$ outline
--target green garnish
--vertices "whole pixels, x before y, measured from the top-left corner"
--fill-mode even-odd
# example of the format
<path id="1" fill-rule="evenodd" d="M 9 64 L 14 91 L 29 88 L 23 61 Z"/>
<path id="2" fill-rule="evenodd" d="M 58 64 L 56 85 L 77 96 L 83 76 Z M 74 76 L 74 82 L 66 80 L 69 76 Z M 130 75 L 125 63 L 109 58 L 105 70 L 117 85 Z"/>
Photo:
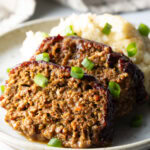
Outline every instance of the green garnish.
<path id="1" fill-rule="evenodd" d="M 55 147 L 62 147 L 62 144 L 60 140 L 56 138 L 53 138 L 49 141 L 48 146 Z"/>
<path id="2" fill-rule="evenodd" d="M 8 74 L 11 70 L 11 68 L 7 68 L 6 72 L 7 71 Z"/>
<path id="3" fill-rule="evenodd" d="M 43 37 L 45 38 L 49 37 L 49 34 L 44 32 L 42 32 Z"/>
<path id="4" fill-rule="evenodd" d="M 138 28 L 139 33 L 144 36 L 148 36 L 150 31 L 150 28 L 146 25 L 141 23 Z"/>
<path id="5" fill-rule="evenodd" d="M 71 25 L 69 26 L 67 26 L 65 30 L 65 35 L 67 36 L 76 35 L 76 34 L 73 30 L 73 26 Z"/>
<path id="6" fill-rule="evenodd" d="M 41 74 L 40 73 L 38 74 L 34 77 L 34 82 L 41 87 L 43 87 L 43 88 L 47 86 L 48 84 L 48 78 L 47 78 Z"/>
<path id="7" fill-rule="evenodd" d="M 114 97 L 118 98 L 120 96 L 120 92 L 121 90 L 119 84 L 115 83 L 117 82 L 110 81 L 108 87 L 108 88 L 110 91 L 110 92 Z"/>
<path id="8" fill-rule="evenodd" d="M 82 62 L 81 64 L 87 69 L 90 70 L 92 70 L 94 66 L 94 63 L 86 57 Z"/>
<path id="9" fill-rule="evenodd" d="M 127 52 L 129 57 L 132 57 L 136 55 L 137 51 L 137 47 L 135 42 L 130 43 L 127 47 Z"/>
<path id="10" fill-rule="evenodd" d="M 142 115 L 137 115 L 133 117 L 131 121 L 131 125 L 130 123 L 131 127 L 140 127 L 142 124 L 142 119 L 143 121 Z"/>
<path id="11" fill-rule="evenodd" d="M 50 61 L 50 58 L 48 53 L 43 53 L 36 56 L 36 61 L 41 61 L 42 60 L 48 62 Z"/>
<path id="12" fill-rule="evenodd" d="M 82 68 L 78 67 L 71 67 L 71 76 L 75 78 L 79 79 L 83 78 L 84 74 L 84 72 Z"/>
<path id="13" fill-rule="evenodd" d="M 112 25 L 111 25 L 108 23 L 106 23 L 102 31 L 103 34 L 109 35 L 111 31 Z"/>
<path id="14" fill-rule="evenodd" d="M 0 86 L 1 94 L 3 94 L 5 90 L 5 86 L 3 85 Z"/>

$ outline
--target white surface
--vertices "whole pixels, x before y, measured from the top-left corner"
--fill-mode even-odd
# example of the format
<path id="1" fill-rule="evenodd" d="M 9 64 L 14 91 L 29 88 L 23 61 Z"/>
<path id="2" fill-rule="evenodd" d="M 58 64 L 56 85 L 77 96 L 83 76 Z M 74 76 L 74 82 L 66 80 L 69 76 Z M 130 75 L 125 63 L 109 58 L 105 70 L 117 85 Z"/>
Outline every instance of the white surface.
<path id="1" fill-rule="evenodd" d="M 76 12 L 76 13 L 80 13 L 76 11 L 73 11 L 72 9 L 61 6 L 56 4 L 57 3 L 52 3 L 51 0 L 37 0 L 38 4 L 37 5 L 37 9 L 34 15 L 31 19 L 44 18 L 52 17 L 57 16 L 66 16 Z M 122 14 L 127 20 L 133 23 L 138 24 L 142 22 L 150 25 L 150 10 L 145 11 L 139 12 L 134 13 Z M 11 148 L 10 148 L 2 143 L 2 145 L 0 142 L 0 150 L 11 150 Z M 147 137 L 150 136 L 148 133 L 149 131 L 149 127 L 147 130 L 147 127 L 144 131 L 144 133 Z M 124 124 L 121 125 L 122 130 L 122 134 L 125 134 L 126 136 L 126 133 L 124 129 Z M 5 68 L 10 67 L 12 67 L 7 64 L 8 65 L 0 69 L 4 70 L 3 71 L 3 73 L 1 75 L 3 74 L 5 70 Z M 13 48 L 17 48 L 15 47 L 11 47 L 12 53 L 10 54 L 14 57 L 14 61 L 16 61 L 14 56 L 13 53 Z M 133 141 L 135 137 L 136 139 L 136 135 L 135 135 L 131 138 Z M 146 121 L 145 120 L 144 125 L 147 125 L 148 122 Z M 132 135 L 132 131 L 129 135 L 130 136 Z M 127 137 L 125 136 L 124 136 L 123 140 Z M 138 129 L 132 129 L 134 130 L 140 130 Z M 7 48 L 10 49 L 9 45 Z M 1 76 L 0 77 L 0 83 L 1 81 Z M 3 67 L 4 66 L 4 62 L 1 63 L 3 63 Z M 148 111 L 148 109 L 144 110 L 147 111 Z M 147 117 L 149 117 L 148 115 Z M 137 131 L 139 132 L 141 131 Z M 4 54 L 5 56 L 5 53 Z M 140 138 L 139 139 L 140 141 Z"/>
<path id="2" fill-rule="evenodd" d="M 14 150 L 14 149 L 7 145 L 2 142 L 0 142 L 0 149 L 3 150 Z"/>

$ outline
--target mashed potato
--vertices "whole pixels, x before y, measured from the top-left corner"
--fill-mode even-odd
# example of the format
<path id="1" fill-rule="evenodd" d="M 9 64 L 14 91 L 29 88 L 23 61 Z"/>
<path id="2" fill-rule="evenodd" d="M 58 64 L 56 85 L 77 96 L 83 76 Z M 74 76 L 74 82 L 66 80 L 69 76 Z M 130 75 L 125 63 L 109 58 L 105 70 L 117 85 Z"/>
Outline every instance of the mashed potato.
<path id="1" fill-rule="evenodd" d="M 119 52 L 123 52 L 126 56 L 127 54 L 126 47 L 132 42 L 136 42 L 136 44 L 138 49 L 137 54 L 133 57 L 131 58 L 135 64 L 137 64 L 142 71 L 144 72 L 145 78 L 145 86 L 150 95 L 150 39 L 146 37 L 140 35 L 135 26 L 130 23 L 120 16 L 113 15 L 107 14 L 103 15 L 87 14 L 83 14 L 81 15 L 73 15 L 65 19 L 61 19 L 60 24 L 52 29 L 50 33 L 50 35 L 55 35 L 59 34 L 64 35 L 65 28 L 70 25 L 74 26 L 73 27 L 74 32 L 78 34 L 77 35 L 87 39 L 92 40 L 110 45 L 113 49 L 114 51 Z M 112 25 L 111 33 L 108 36 L 102 33 L 103 26 L 107 23 L 108 23 Z"/>
<path id="2" fill-rule="evenodd" d="M 150 39 L 146 37 L 141 36 L 137 30 L 136 30 L 135 26 L 130 23 L 124 19 L 120 16 L 113 15 L 107 14 L 103 15 L 87 14 L 82 14 L 80 15 L 71 15 L 71 16 L 61 20 L 58 26 L 54 27 L 50 32 L 50 36 L 61 34 L 61 35 L 65 35 L 65 28 L 72 24 L 74 32 L 78 34 L 77 35 L 87 39 L 92 40 L 110 45 L 113 49 L 114 51 L 119 52 L 123 52 L 126 56 L 127 54 L 126 49 L 128 45 L 132 42 L 136 42 L 137 47 L 138 49 L 137 54 L 133 57 L 131 58 L 135 64 L 137 64 L 142 71 L 144 72 L 145 78 L 145 86 L 150 95 Z M 41 42 L 44 38 L 41 32 L 34 33 L 30 31 L 30 32 L 27 33 L 27 37 L 23 44 L 21 51 L 26 57 L 27 58 L 31 56 L 35 51 L 37 49 Z M 102 31 L 103 28 L 106 23 L 108 23 L 112 25 L 111 33 L 108 36 L 103 34 Z"/>
<path id="3" fill-rule="evenodd" d="M 46 37 L 44 37 L 42 32 L 38 32 L 34 33 L 31 31 L 30 31 L 26 33 L 26 39 L 25 39 L 21 48 L 20 51 L 26 61 L 27 60 L 31 58 L 31 57 L 35 52 L 41 43 L 44 39 Z"/>

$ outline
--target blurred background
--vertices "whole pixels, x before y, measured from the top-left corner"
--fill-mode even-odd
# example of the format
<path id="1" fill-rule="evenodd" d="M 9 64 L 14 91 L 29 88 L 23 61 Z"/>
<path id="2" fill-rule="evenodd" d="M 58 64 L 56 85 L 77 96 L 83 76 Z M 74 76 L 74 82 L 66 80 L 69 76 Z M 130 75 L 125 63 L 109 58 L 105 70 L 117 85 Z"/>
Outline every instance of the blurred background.
<path id="1" fill-rule="evenodd" d="M 96 14 L 108 13 L 119 14 L 123 16 L 129 21 L 136 23 L 140 23 L 140 20 L 144 20 L 144 23 L 149 24 L 150 20 L 150 0 L 0 0 L 0 34 L 1 34 L 23 22 L 24 22 L 36 19 L 46 18 L 59 16 L 60 17 L 69 15 L 73 13 L 89 12 L 98 13 Z"/>

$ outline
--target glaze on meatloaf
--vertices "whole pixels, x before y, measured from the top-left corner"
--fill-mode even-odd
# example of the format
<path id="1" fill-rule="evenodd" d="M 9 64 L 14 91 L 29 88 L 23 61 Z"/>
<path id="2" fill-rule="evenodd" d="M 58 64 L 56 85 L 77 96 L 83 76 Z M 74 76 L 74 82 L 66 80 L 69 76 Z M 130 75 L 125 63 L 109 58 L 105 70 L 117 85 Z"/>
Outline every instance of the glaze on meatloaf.
<path id="1" fill-rule="evenodd" d="M 79 80 L 74 78 L 70 76 L 70 67 L 61 67 L 57 65 L 51 63 L 31 61 L 32 62 L 25 62 L 10 71 L 8 80 L 5 89 L 5 94 L 0 98 L 4 100 L 2 100 L 1 104 L 7 111 L 5 119 L 13 128 L 19 131 L 29 138 L 35 140 L 43 141 L 48 142 L 53 136 L 61 140 L 64 147 L 80 148 L 93 147 L 101 147 L 109 145 L 111 141 L 113 131 L 112 129 L 113 111 L 113 107 L 111 95 L 107 89 L 100 85 L 94 77 L 85 74 L 83 78 Z M 48 85 L 43 88 L 39 86 L 34 82 L 34 77 L 39 73 L 43 75 L 48 79 Z"/>
<path id="2" fill-rule="evenodd" d="M 129 113 L 133 108 L 137 101 L 138 102 L 142 102 L 146 99 L 147 95 L 143 82 L 144 78 L 144 76 L 140 69 L 134 64 L 132 62 L 130 59 L 122 54 L 118 53 L 112 51 L 111 47 L 107 46 L 103 44 L 92 41 L 87 40 L 76 36 L 71 36 L 63 37 L 59 35 L 54 37 L 50 37 L 44 40 L 39 48 L 31 59 L 31 60 L 35 60 L 35 56 L 41 53 L 45 52 L 49 53 L 51 63 L 52 62 L 60 65 L 71 66 L 75 66 L 82 67 L 86 73 L 95 76 L 105 87 L 109 87 L 108 86 L 109 81 L 113 81 L 118 83 L 120 85 L 121 89 L 120 97 L 118 98 L 114 98 L 116 105 L 115 103 L 116 111 L 116 116 L 122 116 Z M 95 64 L 94 68 L 90 71 L 84 68 L 81 64 L 85 57 L 88 57 Z"/>

